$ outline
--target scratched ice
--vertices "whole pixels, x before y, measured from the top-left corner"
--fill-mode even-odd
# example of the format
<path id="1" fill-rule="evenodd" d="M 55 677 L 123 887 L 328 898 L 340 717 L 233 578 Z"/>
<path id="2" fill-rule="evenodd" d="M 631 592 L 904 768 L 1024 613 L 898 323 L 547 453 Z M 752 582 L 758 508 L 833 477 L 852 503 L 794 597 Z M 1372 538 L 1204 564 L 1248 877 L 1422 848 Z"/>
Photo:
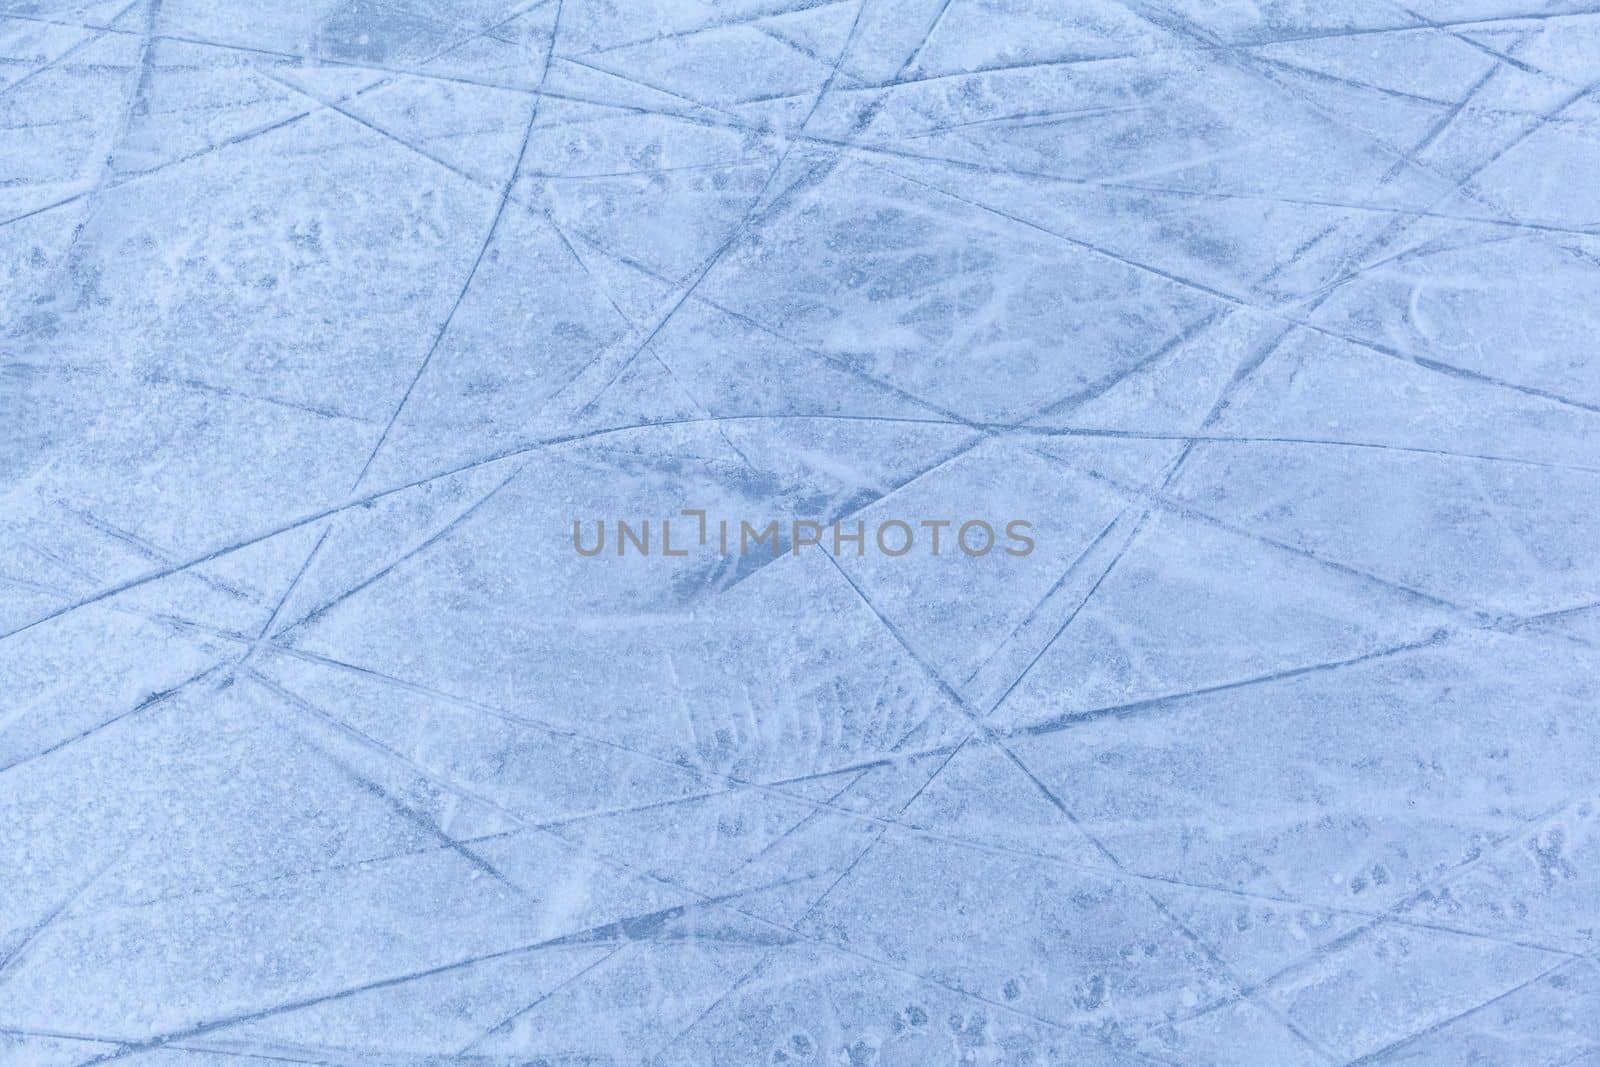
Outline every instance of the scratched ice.
<path id="1" fill-rule="evenodd" d="M 662 1065 L 1600 1065 L 1600 14 L 1582 0 L 1369 0 L 1215 4 L 1199 0 L 286 0 L 0 0 L 0 1065 Z M 926 551 L 926 520 L 1031 521 L 1029 553 Z M 652 522 L 650 555 L 575 552 L 572 523 Z M 746 553 L 719 545 L 718 520 L 781 525 Z M 922 541 L 899 557 L 871 543 L 900 520 Z"/>

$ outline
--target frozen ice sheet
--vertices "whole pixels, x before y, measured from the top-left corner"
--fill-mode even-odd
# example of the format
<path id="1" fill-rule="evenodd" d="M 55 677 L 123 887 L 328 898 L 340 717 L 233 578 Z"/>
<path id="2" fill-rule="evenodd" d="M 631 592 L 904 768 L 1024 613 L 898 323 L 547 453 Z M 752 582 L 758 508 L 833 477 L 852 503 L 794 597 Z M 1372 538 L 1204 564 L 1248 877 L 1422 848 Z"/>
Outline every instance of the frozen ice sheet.
<path id="1" fill-rule="evenodd" d="M 677 1065 L 1600 1065 L 1600 14 L 1578 0 L 1215 4 L 1199 0 L 107 0 L 0 0 L 0 1064 Z M 618 554 L 620 520 L 649 529 L 650 555 Z M 992 522 L 997 547 L 970 555 L 964 521 Z M 574 550 L 573 521 L 610 536 L 598 557 Z"/>

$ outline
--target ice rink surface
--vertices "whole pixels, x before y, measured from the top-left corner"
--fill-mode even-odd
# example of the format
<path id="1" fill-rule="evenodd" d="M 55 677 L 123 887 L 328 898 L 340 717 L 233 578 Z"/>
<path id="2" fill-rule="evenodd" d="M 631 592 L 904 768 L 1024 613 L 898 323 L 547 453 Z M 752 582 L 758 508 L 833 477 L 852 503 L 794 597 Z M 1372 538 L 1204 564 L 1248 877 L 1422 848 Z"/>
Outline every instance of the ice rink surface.
<path id="1" fill-rule="evenodd" d="M 771 1067 L 983 1065 L 1600 1065 L 1600 13 L 1584 0 L 1265 2 L 1189 0 L 615 0 L 0 1 L 0 1060 L 6 1067 L 356 1065 Z M 662 552 L 660 520 L 692 535 L 685 512 L 779 527 L 777 550 Z M 1031 522 L 1028 554 L 925 550 L 923 521 Z M 575 552 L 572 524 L 652 523 L 650 555 Z M 796 546 L 795 521 L 867 531 L 865 549 Z M 904 556 L 876 550 L 871 531 L 903 521 L 920 539 Z"/>

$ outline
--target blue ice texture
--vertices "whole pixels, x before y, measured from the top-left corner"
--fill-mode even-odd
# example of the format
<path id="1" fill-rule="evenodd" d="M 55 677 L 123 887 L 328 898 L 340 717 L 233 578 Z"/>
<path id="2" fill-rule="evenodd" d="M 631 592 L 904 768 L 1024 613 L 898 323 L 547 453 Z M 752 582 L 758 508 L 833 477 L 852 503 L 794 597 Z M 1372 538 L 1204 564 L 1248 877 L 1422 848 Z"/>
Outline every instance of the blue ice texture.
<path id="1" fill-rule="evenodd" d="M 0 0 L 0 1063 L 8 1067 L 426 1067 L 854 1067 L 1369 1064 L 1600 1067 L 1600 11 L 1579 0 Z"/>

